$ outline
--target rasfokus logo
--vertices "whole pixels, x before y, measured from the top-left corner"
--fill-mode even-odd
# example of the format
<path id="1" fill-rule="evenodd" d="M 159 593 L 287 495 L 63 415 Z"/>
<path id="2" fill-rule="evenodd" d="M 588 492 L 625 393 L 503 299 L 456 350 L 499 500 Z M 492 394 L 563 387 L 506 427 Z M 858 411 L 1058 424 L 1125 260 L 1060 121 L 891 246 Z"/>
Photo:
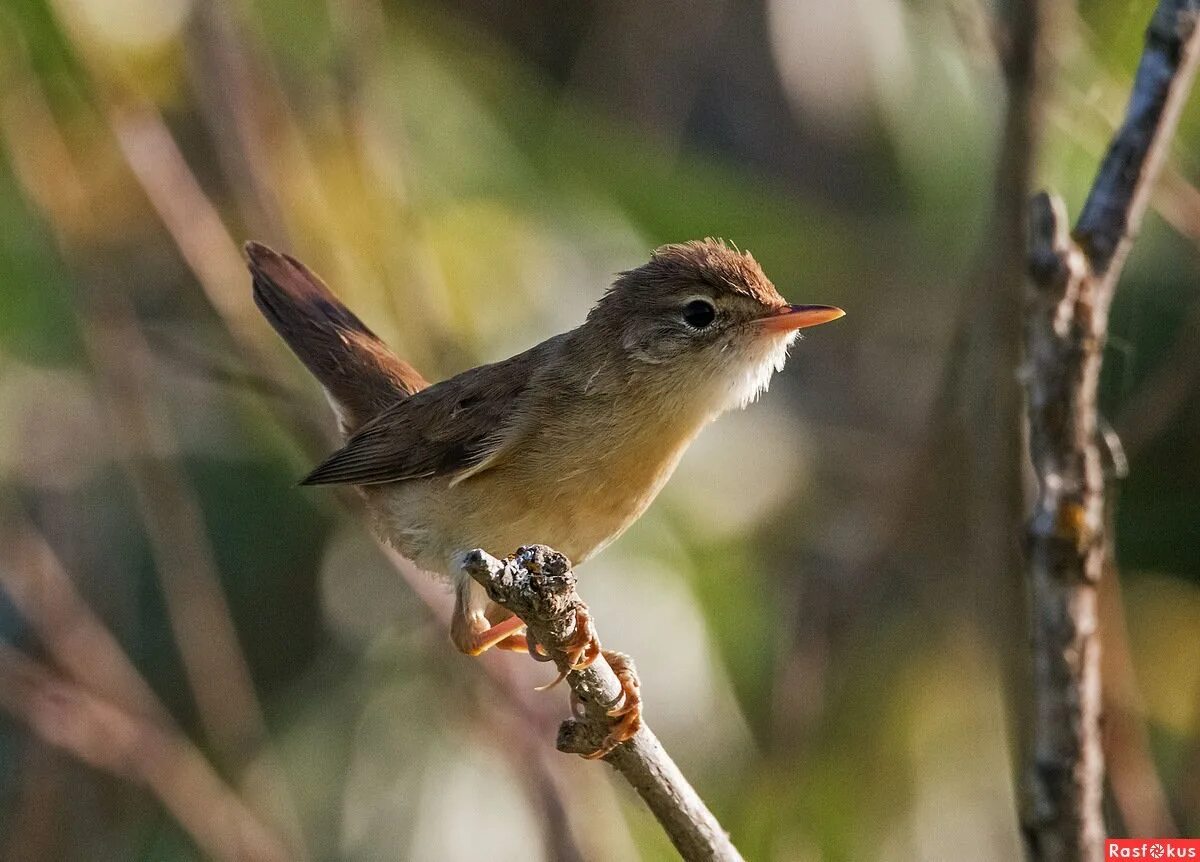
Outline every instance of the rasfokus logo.
<path id="1" fill-rule="evenodd" d="M 1200 839 L 1156 838 L 1108 839 L 1105 843 L 1105 858 L 1109 860 L 1160 860 L 1187 859 L 1200 860 Z"/>

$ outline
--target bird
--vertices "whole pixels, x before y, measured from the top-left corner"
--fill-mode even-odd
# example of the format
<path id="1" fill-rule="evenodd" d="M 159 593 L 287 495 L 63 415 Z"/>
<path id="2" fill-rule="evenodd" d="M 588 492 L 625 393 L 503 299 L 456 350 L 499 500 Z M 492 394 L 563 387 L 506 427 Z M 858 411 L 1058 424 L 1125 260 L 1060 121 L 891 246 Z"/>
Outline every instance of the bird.
<path id="1" fill-rule="evenodd" d="M 494 647 L 540 653 L 525 637 L 524 623 L 489 601 L 482 587 L 461 571 L 466 554 L 479 547 L 500 557 L 533 542 L 551 546 L 577 564 L 592 558 L 637 520 L 656 497 L 699 432 L 722 413 L 747 406 L 766 390 L 802 329 L 843 317 L 835 306 L 788 304 L 750 253 L 713 238 L 660 246 L 643 265 L 619 273 L 576 328 L 554 336 L 510 358 L 472 368 L 433 385 L 383 343 L 311 270 L 294 258 L 251 240 L 245 246 L 255 302 L 261 313 L 321 385 L 337 419 L 344 444 L 313 469 L 300 484 L 356 486 L 379 536 L 420 568 L 448 579 L 456 597 L 449 636 L 459 651 L 474 656 Z M 569 657 L 571 667 L 587 666 L 600 652 L 588 619 L 579 619 Z M 631 689 L 611 739 L 614 745 L 637 732 L 637 692 Z"/>

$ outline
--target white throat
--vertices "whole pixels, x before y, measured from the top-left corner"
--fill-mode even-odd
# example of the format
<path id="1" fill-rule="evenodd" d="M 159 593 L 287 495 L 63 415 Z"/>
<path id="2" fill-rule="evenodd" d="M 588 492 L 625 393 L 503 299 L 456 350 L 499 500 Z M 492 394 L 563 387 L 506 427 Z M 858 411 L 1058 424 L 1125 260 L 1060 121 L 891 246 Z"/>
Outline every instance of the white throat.
<path id="1" fill-rule="evenodd" d="M 796 330 L 778 336 L 757 339 L 745 348 L 745 353 L 727 364 L 727 371 L 718 382 L 721 391 L 716 394 L 717 414 L 730 410 L 745 408 L 767 390 L 774 373 L 782 370 L 787 358 L 789 349 L 799 334 Z"/>

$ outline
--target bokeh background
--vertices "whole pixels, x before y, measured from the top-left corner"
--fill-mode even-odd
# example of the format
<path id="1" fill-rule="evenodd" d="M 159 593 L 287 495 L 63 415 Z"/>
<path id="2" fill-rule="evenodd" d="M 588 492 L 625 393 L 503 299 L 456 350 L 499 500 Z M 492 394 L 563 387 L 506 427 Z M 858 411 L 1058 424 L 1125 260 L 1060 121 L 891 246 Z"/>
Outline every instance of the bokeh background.
<path id="1" fill-rule="evenodd" d="M 448 647 L 443 589 L 382 551 L 344 500 L 294 483 L 332 444 L 333 422 L 317 388 L 254 311 L 238 247 L 256 237 L 306 260 L 385 339 L 432 380 L 507 355 L 579 322 L 615 272 L 637 265 L 660 243 L 721 235 L 752 251 L 787 298 L 846 307 L 846 319 L 811 332 L 762 402 L 707 429 L 649 514 L 579 575 L 606 642 L 635 655 L 650 721 L 750 860 L 1011 860 L 1020 856 L 1005 656 L 1025 641 L 1011 591 L 966 563 L 973 498 L 986 497 L 950 444 L 974 296 L 993 238 L 988 230 L 1003 93 L 994 7 L 980 0 L 462 0 L 5 0 L 0 26 L 0 859 L 193 859 L 204 855 L 205 822 L 240 810 L 305 859 L 622 860 L 673 858 L 668 843 L 617 775 L 552 751 L 566 692 L 533 693 L 549 671 L 515 654 L 466 659 Z M 1200 832 L 1200 196 L 1194 188 L 1200 113 L 1191 109 L 1118 295 L 1106 359 L 1105 414 L 1123 438 L 1131 469 L 1118 494 L 1118 558 L 1104 591 L 1105 735 L 1113 834 Z M 1078 208 L 1124 100 L 1153 3 L 1089 0 L 1061 6 L 1049 39 L 1052 78 L 1036 176 Z"/>

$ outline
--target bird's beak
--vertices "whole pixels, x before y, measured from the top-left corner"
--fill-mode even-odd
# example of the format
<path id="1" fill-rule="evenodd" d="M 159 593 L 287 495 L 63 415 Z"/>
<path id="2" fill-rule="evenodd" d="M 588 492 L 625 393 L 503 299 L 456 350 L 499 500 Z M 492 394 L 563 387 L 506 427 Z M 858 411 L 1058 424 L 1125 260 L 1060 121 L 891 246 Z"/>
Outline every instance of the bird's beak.
<path id="1" fill-rule="evenodd" d="M 756 322 L 760 329 L 773 332 L 786 332 L 814 326 L 835 320 L 846 315 L 843 310 L 836 307 L 820 305 L 784 305 L 771 314 L 760 318 Z"/>

